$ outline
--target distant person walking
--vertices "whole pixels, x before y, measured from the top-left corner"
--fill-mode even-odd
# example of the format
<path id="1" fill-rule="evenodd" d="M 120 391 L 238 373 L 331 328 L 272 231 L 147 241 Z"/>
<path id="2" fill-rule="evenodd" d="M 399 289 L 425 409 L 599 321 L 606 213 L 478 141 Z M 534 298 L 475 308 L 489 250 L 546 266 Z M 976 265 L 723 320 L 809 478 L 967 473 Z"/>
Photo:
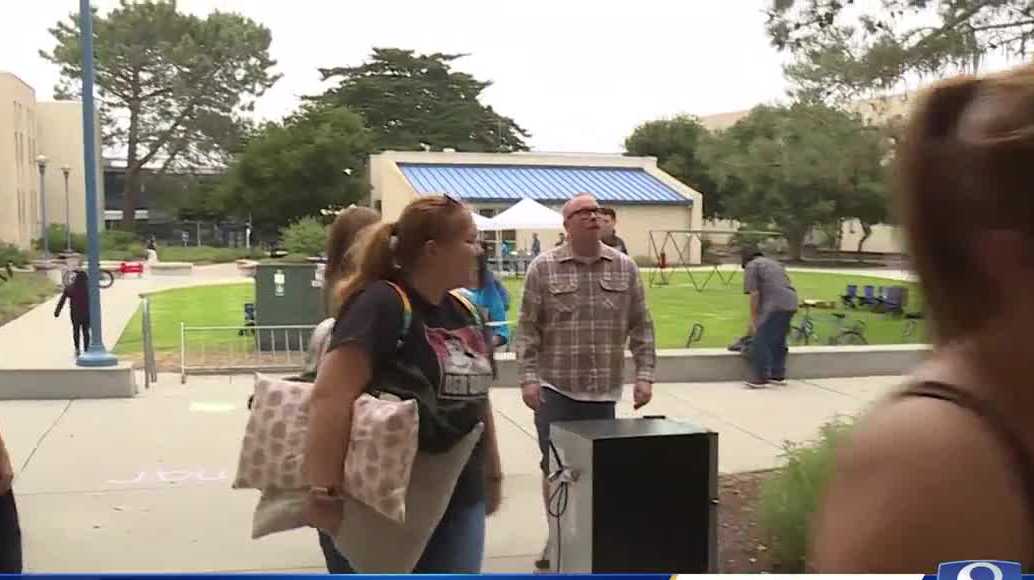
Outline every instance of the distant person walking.
<path id="1" fill-rule="evenodd" d="M 555 247 L 559 247 L 565 244 L 566 240 L 565 233 L 561 232 L 559 235 L 557 242 L 555 243 Z"/>
<path id="2" fill-rule="evenodd" d="M 541 242 L 539 238 L 537 233 L 532 233 L 531 253 L 533 257 L 538 256 L 541 252 Z"/>
<path id="3" fill-rule="evenodd" d="M 157 263 L 158 261 L 157 246 L 155 236 L 152 235 L 149 239 L 147 246 L 146 245 L 147 263 L 150 264 Z"/>
<path id="4" fill-rule="evenodd" d="M 58 318 L 67 300 L 69 304 L 69 309 L 72 328 L 72 333 L 76 358 L 80 355 L 82 351 L 89 348 L 90 342 L 90 312 L 87 281 L 88 277 L 86 272 L 79 270 L 75 274 L 72 282 L 64 290 L 55 309 L 54 316 Z M 80 347 L 80 335 L 83 339 Z"/>
<path id="5" fill-rule="evenodd" d="M 471 301 L 485 312 L 490 323 L 495 323 L 490 328 L 493 339 L 493 347 L 505 346 L 510 341 L 510 331 L 506 321 L 510 300 L 509 294 L 504 286 L 495 276 L 488 267 L 488 255 L 483 244 L 483 251 L 478 257 L 478 264 L 475 285 L 466 287 L 466 294 Z"/>
<path id="6" fill-rule="evenodd" d="M 600 240 L 607 245 L 618 250 L 628 256 L 628 251 L 624 241 L 616 235 L 616 225 L 617 219 L 615 210 L 608 207 L 602 207 L 598 216 L 600 227 Z"/>
<path id="7" fill-rule="evenodd" d="M 798 304 L 798 296 L 782 264 L 765 256 L 756 247 L 750 246 L 743 249 L 741 262 L 744 269 L 744 293 L 750 295 L 750 333 L 753 338 L 750 348 L 752 375 L 746 382 L 747 387 L 760 388 L 770 384 L 784 384 L 786 379 L 786 362 L 788 351 L 786 338 Z"/>

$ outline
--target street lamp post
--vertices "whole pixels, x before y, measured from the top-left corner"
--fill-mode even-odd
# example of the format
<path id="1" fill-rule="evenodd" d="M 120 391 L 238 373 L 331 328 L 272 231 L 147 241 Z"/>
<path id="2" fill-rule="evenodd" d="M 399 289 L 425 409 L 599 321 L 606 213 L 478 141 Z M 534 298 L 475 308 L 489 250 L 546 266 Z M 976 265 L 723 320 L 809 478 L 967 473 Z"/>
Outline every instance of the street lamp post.
<path id="1" fill-rule="evenodd" d="M 36 159 L 39 171 L 41 206 L 42 238 L 44 260 L 50 260 L 48 228 L 47 201 L 45 187 L 45 172 L 48 161 L 47 157 L 43 155 L 39 155 Z"/>
<path id="2" fill-rule="evenodd" d="M 100 272 L 99 261 L 100 248 L 98 226 L 97 164 L 94 92 L 94 55 L 93 22 L 90 0 L 80 0 L 80 36 L 82 60 L 82 117 L 83 123 L 85 204 L 88 247 L 88 285 L 90 320 L 90 345 L 77 361 L 78 366 L 91 367 L 105 367 L 118 365 L 118 359 L 107 351 L 103 343 L 99 281 Z"/>
<path id="3" fill-rule="evenodd" d="M 70 214 L 69 178 L 71 169 L 68 165 L 64 165 L 61 169 L 64 177 L 65 194 L 66 234 L 66 253 L 70 254 L 72 252 L 71 243 Z"/>

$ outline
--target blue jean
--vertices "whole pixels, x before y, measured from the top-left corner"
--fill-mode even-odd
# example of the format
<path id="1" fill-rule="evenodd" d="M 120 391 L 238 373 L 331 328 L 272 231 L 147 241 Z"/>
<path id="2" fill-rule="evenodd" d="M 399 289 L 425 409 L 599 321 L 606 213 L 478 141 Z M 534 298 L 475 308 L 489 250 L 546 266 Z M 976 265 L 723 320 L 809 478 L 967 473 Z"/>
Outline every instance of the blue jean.
<path id="1" fill-rule="evenodd" d="M 754 380 L 765 380 L 775 378 L 782 379 L 786 377 L 787 337 L 794 312 L 790 311 L 776 311 L 768 314 L 759 326 L 751 344 L 751 358 Z"/>
<path id="2" fill-rule="evenodd" d="M 441 521 L 433 533 L 421 557 L 412 573 L 417 574 L 443 574 L 447 573 L 470 574 L 479 574 L 482 568 L 485 540 L 485 522 L 486 518 L 484 501 L 458 506 L 454 500 L 447 509 Z M 336 548 L 331 537 L 321 532 L 319 536 L 320 544 L 324 554 L 328 570 L 332 574 L 354 574 L 355 572 L 348 561 Z"/>

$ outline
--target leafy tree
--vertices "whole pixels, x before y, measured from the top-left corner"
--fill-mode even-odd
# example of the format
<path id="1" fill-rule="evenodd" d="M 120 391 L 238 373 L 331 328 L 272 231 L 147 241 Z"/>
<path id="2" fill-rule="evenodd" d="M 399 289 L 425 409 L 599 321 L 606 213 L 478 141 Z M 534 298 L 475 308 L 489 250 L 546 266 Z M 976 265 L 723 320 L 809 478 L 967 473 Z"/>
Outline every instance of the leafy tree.
<path id="1" fill-rule="evenodd" d="M 865 3 L 852 0 L 772 0 L 768 15 L 768 32 L 774 45 L 793 54 L 795 61 L 786 68 L 786 73 L 804 95 L 827 99 L 853 99 L 862 94 L 891 90 L 903 79 L 919 76 L 940 76 L 947 72 L 976 69 L 986 54 L 997 51 L 1008 56 L 1026 56 L 1034 36 L 1034 4 L 1029 0 L 887 0 Z"/>
<path id="2" fill-rule="evenodd" d="M 372 135 L 364 126 L 359 116 L 345 109 L 310 105 L 281 123 L 269 123 L 252 137 L 218 186 L 217 195 L 226 210 L 243 218 L 250 217 L 258 227 L 268 229 L 285 225 L 303 216 L 316 215 L 327 207 L 355 202 L 366 193 L 366 182 L 363 178 L 363 166 L 372 149 Z"/>
<path id="3" fill-rule="evenodd" d="M 870 225 L 884 220 L 886 212 L 884 167 L 888 148 L 883 132 L 862 122 L 861 118 L 823 105 L 798 103 L 788 107 L 758 106 L 746 117 L 708 141 L 702 154 L 718 185 L 730 192 L 726 200 L 728 216 L 750 224 L 770 224 L 784 233 L 793 259 L 801 259 L 804 239 L 815 228 L 855 216 Z"/>
<path id="4" fill-rule="evenodd" d="M 709 219 L 723 216 L 725 208 L 722 194 L 700 157 L 699 150 L 703 141 L 708 135 L 708 130 L 693 117 L 681 116 L 671 119 L 650 121 L 639 126 L 625 141 L 625 149 L 629 155 L 657 157 L 659 168 L 705 195 L 704 206 L 705 217 Z"/>
<path id="5" fill-rule="evenodd" d="M 327 229 L 320 220 L 314 217 L 306 216 L 281 229 L 281 242 L 284 248 L 291 254 L 310 256 L 320 256 L 326 249 Z"/>
<path id="6" fill-rule="evenodd" d="M 270 30 L 238 14 L 214 12 L 204 19 L 178 12 L 175 0 L 122 0 L 120 6 L 104 17 L 95 17 L 95 62 L 100 112 L 105 143 L 125 152 L 127 165 L 122 225 L 128 229 L 133 225 L 142 171 L 145 166 L 157 166 L 160 174 L 170 168 L 220 164 L 239 146 L 242 134 L 241 114 L 252 109 L 254 100 L 279 79 L 269 71 L 276 64 L 269 56 Z M 74 14 L 50 31 L 57 43 L 52 52 L 40 55 L 61 67 L 62 80 L 57 89 L 58 97 L 75 97 L 81 94 L 81 49 L 78 17 Z"/>
<path id="7" fill-rule="evenodd" d="M 369 61 L 357 67 L 342 67 L 320 70 L 324 80 L 338 80 L 338 86 L 311 100 L 325 105 L 342 106 L 360 114 L 374 135 L 376 147 L 381 150 L 414 150 L 454 148 L 459 151 L 486 152 L 509 152 L 529 149 L 524 140 L 531 136 L 512 119 L 501 115 L 479 101 L 479 96 L 491 83 L 452 69 L 452 63 L 465 55 L 436 53 L 425 55 L 395 48 L 375 48 Z"/>

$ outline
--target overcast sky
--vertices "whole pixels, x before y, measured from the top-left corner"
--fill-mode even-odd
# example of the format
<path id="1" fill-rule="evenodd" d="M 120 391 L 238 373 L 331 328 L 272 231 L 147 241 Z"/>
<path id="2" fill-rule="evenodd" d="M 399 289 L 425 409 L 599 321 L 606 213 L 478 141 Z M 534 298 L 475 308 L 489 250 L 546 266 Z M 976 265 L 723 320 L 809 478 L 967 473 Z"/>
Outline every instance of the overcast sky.
<path id="1" fill-rule="evenodd" d="M 762 10 L 769 0 L 641 0 L 610 5 L 596 0 L 525 0 L 518 2 L 459 0 L 378 0 L 371 2 L 328 0 L 179 0 L 180 9 L 203 15 L 215 9 L 242 13 L 273 30 L 272 55 L 283 78 L 258 103 L 257 114 L 264 118 L 280 118 L 297 107 L 299 96 L 322 92 L 317 68 L 360 64 L 375 46 L 407 48 L 423 52 L 470 52 L 456 67 L 495 84 L 483 93 L 483 100 L 532 132 L 531 146 L 538 151 L 589 152 L 621 152 L 624 138 L 642 121 L 684 113 L 703 115 L 744 109 L 783 98 L 785 87 L 781 73 L 782 56 L 768 45 Z M 50 99 L 59 70 L 37 56 L 40 49 L 50 50 L 54 43 L 47 29 L 78 8 L 77 0 L 34 0 L 9 7 L 0 21 L 0 70 L 13 72 L 34 87 L 40 100 Z M 118 0 L 93 0 L 103 13 L 118 4 Z"/>

